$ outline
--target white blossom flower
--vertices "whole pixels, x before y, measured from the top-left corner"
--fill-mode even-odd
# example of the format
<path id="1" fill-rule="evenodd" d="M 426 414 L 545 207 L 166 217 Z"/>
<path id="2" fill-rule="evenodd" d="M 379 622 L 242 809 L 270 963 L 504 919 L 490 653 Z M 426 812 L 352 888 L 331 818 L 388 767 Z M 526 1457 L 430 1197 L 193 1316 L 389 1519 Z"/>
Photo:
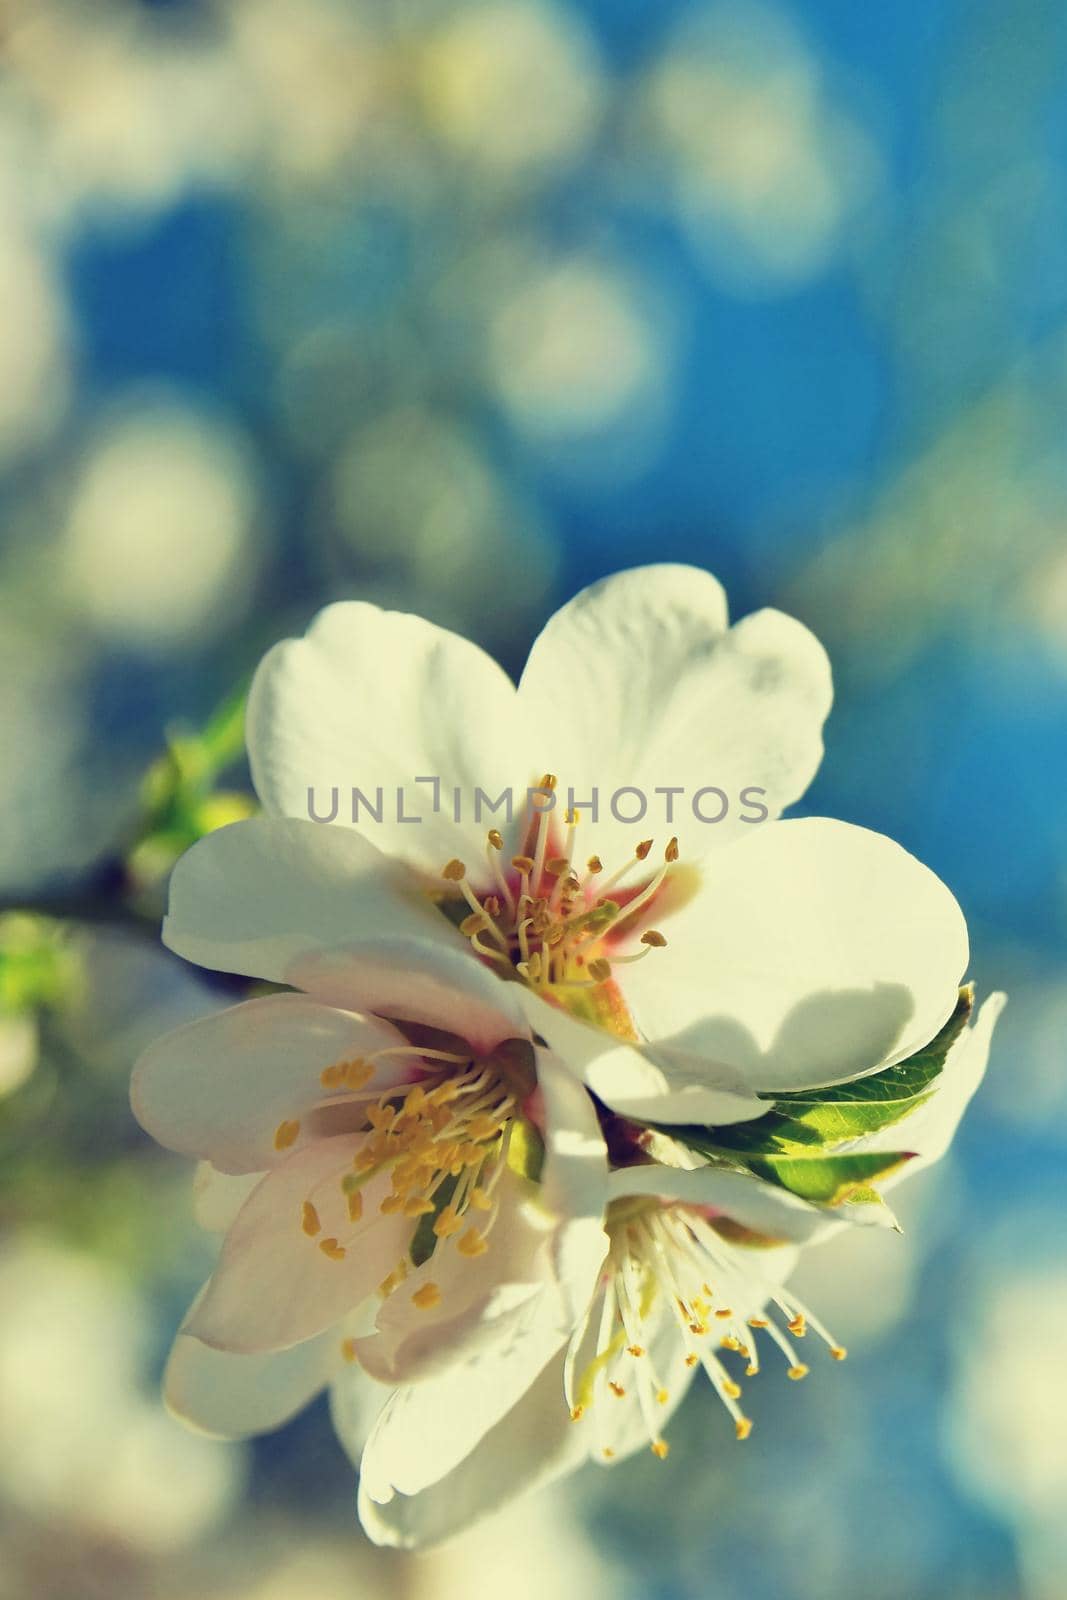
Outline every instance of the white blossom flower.
<path id="1" fill-rule="evenodd" d="M 586 1457 L 614 1461 L 644 1442 L 664 1456 L 663 1426 L 697 1368 L 704 1369 L 744 1438 L 751 1426 L 721 1346 L 758 1371 L 754 1326 L 781 1349 L 795 1378 L 806 1372 L 791 1341 L 812 1328 L 845 1353 L 784 1286 L 798 1247 L 843 1224 L 893 1220 L 857 1183 L 938 1157 L 984 1067 L 995 1006 L 961 1039 L 970 1000 L 953 1014 L 968 947 L 962 916 L 948 889 L 908 854 L 875 833 L 824 819 L 779 820 L 814 775 L 831 690 L 824 653 L 802 625 L 769 610 L 728 629 L 722 590 L 705 572 L 661 566 L 621 575 L 579 595 L 546 626 L 517 688 L 474 646 L 417 619 L 354 603 L 327 608 L 304 640 L 281 644 L 261 664 L 250 696 L 247 743 L 264 814 L 203 838 L 174 869 L 164 939 L 190 961 L 295 989 L 161 1040 L 140 1064 L 133 1098 L 139 1117 L 162 1141 L 212 1163 L 202 1205 L 214 1210 L 223 1173 L 240 1188 L 216 1269 L 178 1339 L 166 1382 L 173 1408 L 217 1432 L 270 1427 L 328 1381 L 341 1437 L 362 1461 L 361 1516 L 381 1542 L 427 1544 Z M 836 1114 L 853 1139 L 830 1138 L 829 1183 L 800 1194 L 747 1168 L 744 1124 L 810 1116 L 787 1100 L 902 1066 L 900 1115 Z M 588 804 L 600 795 L 723 796 L 721 826 L 696 807 L 674 815 L 659 860 L 618 811 Z M 471 804 L 512 791 L 524 799 L 486 830 Z M 341 785 L 378 796 L 371 815 L 336 816 Z M 334 794 L 333 827 L 310 819 L 315 792 Z M 540 1185 L 528 1156 L 545 1146 Z"/>
<path id="2" fill-rule="evenodd" d="M 568 1337 L 588 1298 L 603 1254 L 606 1157 L 593 1103 L 584 1087 L 546 1051 L 535 1047 L 507 989 L 494 984 L 495 1005 L 467 1011 L 464 996 L 422 999 L 436 1019 L 434 1030 L 407 1028 L 287 993 L 256 999 L 177 1029 L 148 1048 L 136 1068 L 131 1098 L 139 1120 L 162 1144 L 209 1162 L 204 1219 L 226 1227 L 218 1262 L 179 1335 L 165 1384 L 170 1405 L 212 1432 L 237 1435 L 276 1426 L 352 1360 L 388 1384 L 424 1377 L 450 1362 L 505 1345 L 513 1354 L 510 1385 L 497 1384 L 494 1402 L 506 1409 Z"/>
<path id="3" fill-rule="evenodd" d="M 592 1301 L 565 1350 L 550 1362 L 514 1408 L 467 1453 L 464 1419 L 477 1406 L 479 1373 L 472 1369 L 397 1390 L 370 1425 L 358 1374 L 338 1389 L 334 1411 L 340 1435 L 362 1467 L 359 1510 L 366 1530 L 379 1542 L 413 1547 L 441 1540 L 504 1502 L 590 1460 L 608 1467 L 644 1447 L 663 1460 L 669 1452 L 663 1431 L 697 1373 L 703 1372 L 733 1420 L 736 1438 L 747 1439 L 754 1423 L 741 1407 L 742 1383 L 760 1371 L 760 1340 L 783 1358 L 794 1381 L 809 1374 L 797 1345 L 812 1332 L 838 1361 L 847 1353 L 814 1313 L 784 1286 L 802 1245 L 816 1243 L 845 1224 L 831 1211 L 751 1176 L 704 1166 L 685 1171 L 647 1162 L 615 1170 L 609 1175 L 608 1246 Z M 905 1118 L 911 1160 L 890 1182 L 941 1158 L 985 1070 L 993 1028 L 1004 998 L 993 994 L 953 1044 L 927 1098 Z M 880 1149 L 885 1131 L 855 1142 L 854 1148 Z"/>
<path id="4" fill-rule="evenodd" d="M 304 639 L 280 644 L 261 663 L 249 701 L 247 746 L 265 816 L 218 831 L 196 844 L 175 870 L 164 939 L 192 962 L 291 984 L 336 1005 L 366 1004 L 398 963 L 484 994 L 484 973 L 510 979 L 531 1025 L 616 1112 L 650 1121 L 730 1124 L 762 1113 L 757 1093 L 840 1082 L 902 1060 L 935 1035 L 951 1012 L 968 956 L 965 922 L 952 896 L 933 874 L 884 836 L 827 819 L 779 820 L 815 773 L 832 689 L 824 651 L 801 623 L 768 609 L 728 628 L 723 590 L 707 572 L 662 565 L 620 574 L 585 591 L 553 617 L 535 644 L 518 688 L 476 646 L 415 617 L 348 602 L 326 608 Z M 675 809 L 659 854 L 613 813 L 607 798 L 626 791 Z M 382 790 L 381 822 L 360 813 L 360 827 L 308 822 L 309 796 Z M 508 823 L 487 830 L 471 813 L 474 795 L 523 794 L 541 788 Z M 700 822 L 690 799 L 714 786 L 730 803 L 721 823 Z M 594 787 L 602 797 L 596 821 L 581 810 Z M 768 821 L 734 804 L 743 793 Z M 383 802 L 403 790 L 404 814 Z"/>

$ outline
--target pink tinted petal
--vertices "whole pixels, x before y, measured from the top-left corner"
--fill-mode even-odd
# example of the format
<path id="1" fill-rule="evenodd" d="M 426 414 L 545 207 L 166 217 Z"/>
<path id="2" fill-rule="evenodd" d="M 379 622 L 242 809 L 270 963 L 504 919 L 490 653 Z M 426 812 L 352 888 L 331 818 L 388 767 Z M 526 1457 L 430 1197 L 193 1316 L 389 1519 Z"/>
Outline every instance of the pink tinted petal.
<path id="1" fill-rule="evenodd" d="M 326 1006 L 298 994 L 280 994 L 250 1001 L 171 1031 L 146 1049 L 135 1068 L 131 1088 L 132 1109 L 143 1127 L 169 1149 L 208 1159 L 219 1171 L 235 1174 L 264 1171 L 283 1160 L 287 1150 L 308 1137 L 307 1114 L 328 1095 L 319 1078 L 324 1069 L 339 1062 L 405 1046 L 405 1039 L 387 1024 Z M 379 1064 L 375 1081 L 383 1087 L 413 1072 L 417 1058 L 412 1054 L 385 1057 Z M 285 1123 L 300 1123 L 295 1141 L 278 1149 L 275 1135 Z"/>
<path id="2" fill-rule="evenodd" d="M 281 1349 L 311 1338 L 338 1322 L 369 1296 L 408 1248 L 413 1227 L 410 1219 L 382 1215 L 377 1208 L 390 1186 L 387 1173 L 373 1179 L 365 1186 L 363 1216 L 359 1223 L 351 1223 L 341 1183 L 361 1142 L 356 1136 L 321 1139 L 297 1151 L 265 1177 L 246 1202 L 226 1236 L 216 1269 L 185 1331 L 217 1349 L 248 1353 Z M 304 1201 L 314 1204 L 321 1227 L 312 1238 L 302 1225 Z M 344 1245 L 344 1260 L 331 1260 L 319 1246 L 331 1237 Z"/>
<path id="3" fill-rule="evenodd" d="M 472 953 L 466 940 L 457 934 L 458 947 L 446 941 L 375 936 L 372 932 L 360 939 L 352 938 L 343 950 L 310 955 L 293 964 L 290 980 L 331 1003 L 342 1004 L 346 996 L 357 997 L 359 1009 L 399 1021 L 421 1023 L 455 1034 L 470 1044 L 476 1053 L 488 1053 L 507 1038 L 528 1037 L 529 1031 L 515 993 L 521 986 L 503 981 Z M 453 932 L 440 916 L 445 932 Z"/>

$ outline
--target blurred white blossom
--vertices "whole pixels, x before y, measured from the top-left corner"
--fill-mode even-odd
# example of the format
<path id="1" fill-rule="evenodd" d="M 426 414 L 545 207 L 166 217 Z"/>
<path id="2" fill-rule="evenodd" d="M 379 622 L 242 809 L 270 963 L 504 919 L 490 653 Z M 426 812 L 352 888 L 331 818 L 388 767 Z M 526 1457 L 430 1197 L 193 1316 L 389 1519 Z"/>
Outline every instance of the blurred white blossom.
<path id="1" fill-rule="evenodd" d="M 679 216 L 709 273 L 734 293 L 780 292 L 820 275 L 844 241 L 846 229 L 876 187 L 880 162 L 870 138 L 826 90 L 816 61 L 784 11 L 752 0 L 727 0 L 684 20 L 646 84 L 643 111 L 650 140 L 666 157 Z"/>
<path id="2" fill-rule="evenodd" d="M 161 1412 L 146 1369 L 155 1330 L 144 1302 L 134 1289 L 99 1262 L 44 1240 L 27 1240 L 0 1255 L 0 1498 L 43 1519 L 54 1514 L 144 1551 L 176 1550 L 204 1534 L 232 1506 L 242 1487 L 244 1459 L 240 1446 L 219 1447 L 193 1436 Z"/>
<path id="3" fill-rule="evenodd" d="M 457 154 L 494 176 L 528 177 L 539 169 L 557 167 L 575 158 L 594 131 L 603 96 L 598 52 L 577 8 L 545 4 L 538 0 L 508 0 L 456 7 L 446 23 L 430 33 L 422 54 L 422 82 L 425 108 L 432 126 L 453 146 Z"/>
<path id="4" fill-rule="evenodd" d="M 143 649 L 165 650 L 186 646 L 191 637 L 228 627 L 246 608 L 258 550 L 253 535 L 257 511 L 255 479 L 246 447 L 232 424 L 202 414 L 176 401 L 162 399 L 121 412 L 103 425 L 88 446 L 76 470 L 64 536 L 64 567 L 71 600 L 95 626 Z"/>

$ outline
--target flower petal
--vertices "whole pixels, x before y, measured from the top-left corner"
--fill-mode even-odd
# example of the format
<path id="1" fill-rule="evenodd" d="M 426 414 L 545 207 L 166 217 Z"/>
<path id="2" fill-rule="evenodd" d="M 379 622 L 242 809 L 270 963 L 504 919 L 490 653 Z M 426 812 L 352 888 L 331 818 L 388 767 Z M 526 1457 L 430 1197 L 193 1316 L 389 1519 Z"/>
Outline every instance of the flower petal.
<path id="1" fill-rule="evenodd" d="M 506 1170 L 496 1191 L 500 1211 L 488 1235 L 488 1251 L 473 1258 L 464 1257 L 453 1240 L 439 1242 L 430 1258 L 406 1276 L 403 1286 L 381 1304 L 374 1333 L 356 1342 L 359 1361 L 372 1378 L 387 1384 L 419 1382 L 512 1343 L 539 1339 L 549 1354 L 568 1334 L 589 1299 L 607 1247 L 599 1211 L 597 1215 L 559 1223 L 539 1204 L 533 1183 Z M 414 1297 L 430 1282 L 439 1289 L 439 1301 L 423 1308 Z"/>
<path id="2" fill-rule="evenodd" d="M 357 1136 L 320 1139 L 292 1153 L 284 1163 L 267 1174 L 247 1200 L 225 1238 L 218 1263 L 200 1303 L 193 1310 L 185 1330 L 204 1343 L 222 1350 L 251 1353 L 282 1349 L 311 1338 L 339 1321 L 369 1297 L 408 1247 L 412 1226 L 410 1219 L 379 1214 L 378 1205 L 390 1187 L 387 1173 L 370 1180 L 365 1188 L 363 1220 L 356 1225 L 349 1221 L 340 1182 L 361 1142 Z M 304 1200 L 314 1204 L 322 1227 L 313 1238 L 302 1230 Z M 330 1259 L 318 1246 L 330 1237 L 343 1242 L 344 1259 Z"/>
<path id="3" fill-rule="evenodd" d="M 184 958 L 204 966 L 294 985 L 330 1005 L 448 1026 L 451 1020 L 476 1047 L 489 1050 L 503 1039 L 525 1031 L 509 988 L 472 957 L 468 942 L 433 905 L 414 873 L 383 856 L 354 830 L 262 816 L 221 829 L 200 840 L 179 861 L 171 878 L 169 911 L 163 927 L 163 941 Z"/>
<path id="4" fill-rule="evenodd" d="M 453 1241 L 439 1241 L 429 1259 L 409 1274 L 401 1290 L 386 1300 L 378 1315 L 376 1332 L 356 1345 L 361 1363 L 374 1378 L 390 1384 L 423 1378 L 519 1333 L 533 1317 L 563 1339 L 587 1304 L 607 1246 L 602 1221 L 606 1201 L 607 1155 L 592 1101 L 583 1086 L 560 1063 L 538 1051 L 539 1097 L 544 1129 L 545 1161 L 539 1186 L 505 1168 L 495 1191 L 498 1213 L 488 1236 L 489 1250 L 473 1259 L 461 1255 Z M 434 1306 L 422 1307 L 415 1297 L 427 1283 L 434 1283 L 441 1297 Z"/>
<path id="5" fill-rule="evenodd" d="M 207 1161 L 200 1161 L 196 1169 L 193 1185 L 194 1216 L 199 1226 L 208 1232 L 223 1233 L 229 1228 L 252 1191 L 261 1180 L 263 1173 L 257 1172 L 234 1175 L 219 1172 Z"/>
<path id="6" fill-rule="evenodd" d="M 331 605 L 320 613 L 303 639 L 280 642 L 266 655 L 253 680 L 245 724 L 254 785 L 268 813 L 307 819 L 309 787 L 315 794 L 317 811 L 328 814 L 332 787 L 340 788 L 340 822 L 351 822 L 351 789 L 356 785 L 376 805 L 376 790 L 383 790 L 381 822 L 365 817 L 359 824 L 381 849 L 436 873 L 451 858 L 471 849 L 481 856 L 489 823 L 452 822 L 450 792 L 458 786 L 465 800 L 464 814 L 472 819 L 475 787 L 495 798 L 506 785 L 527 783 L 526 763 L 537 755 L 520 747 L 515 687 L 497 664 L 474 644 L 423 619 L 356 601 Z M 439 779 L 441 801 L 435 814 L 433 786 L 415 779 Z M 403 789 L 406 822 L 397 821 L 397 788 Z"/>
<path id="7" fill-rule="evenodd" d="M 761 1116 L 767 1108 L 737 1070 L 705 1060 L 694 1053 L 684 1055 L 667 1047 L 624 1043 L 607 1032 L 579 1021 L 525 988 L 518 993 L 529 1024 L 600 1099 L 619 1114 L 647 1121 L 731 1124 Z"/>
<path id="8" fill-rule="evenodd" d="M 544 1049 L 535 1052 L 542 1113 L 545 1156 L 539 1197 L 541 1205 L 559 1217 L 572 1218 L 603 1215 L 607 1177 L 607 1152 L 594 1104 L 584 1085 L 567 1067 Z"/>
<path id="9" fill-rule="evenodd" d="M 685 788 L 668 831 L 678 835 L 687 854 L 696 855 L 753 825 L 741 820 L 741 790 L 753 787 L 772 818 L 806 790 L 822 757 L 821 729 L 833 698 L 828 660 L 820 644 L 802 624 L 774 610 L 761 611 L 728 629 L 724 590 L 707 571 L 681 565 L 655 565 L 617 574 L 581 592 L 550 620 L 534 646 L 520 683 L 519 700 L 533 722 L 554 730 L 544 760 L 559 777 L 563 795 L 572 786 L 579 801 L 598 788 L 602 804 L 594 835 L 597 849 L 625 857 L 655 818 L 666 817 L 666 797 L 655 792 L 671 785 Z M 638 827 L 616 821 L 609 808 L 612 795 L 622 786 L 634 786 L 646 795 L 650 810 Z M 692 806 L 694 793 L 712 783 L 727 794 L 730 809 L 720 823 L 699 822 Z M 703 816 L 714 816 L 722 803 L 710 794 L 699 803 Z M 631 815 L 637 799 L 628 796 L 624 815 Z"/>
<path id="10" fill-rule="evenodd" d="M 181 1332 L 175 1340 L 164 1375 L 164 1398 L 168 1408 L 179 1420 L 218 1438 L 238 1439 L 269 1431 L 282 1425 L 312 1400 L 329 1381 L 340 1364 L 339 1342 L 331 1331 L 282 1351 L 265 1354 L 234 1354 L 214 1349 Z"/>
<path id="11" fill-rule="evenodd" d="M 392 1492 L 392 1486 L 380 1467 L 376 1452 L 367 1447 L 359 1495 L 359 1518 L 369 1537 L 377 1544 L 405 1548 L 429 1548 L 457 1535 L 519 1495 L 541 1487 L 579 1465 L 586 1451 L 563 1402 L 562 1355 L 549 1362 L 518 1402 L 481 1439 L 477 1446 L 444 1478 L 412 1496 Z M 419 1388 L 444 1391 L 448 1378 Z"/>
<path id="12" fill-rule="evenodd" d="M 355 1468 L 359 1469 L 362 1455 L 379 1415 L 392 1393 L 391 1389 L 373 1380 L 355 1363 L 344 1362 L 334 1375 L 329 1392 L 330 1415 L 338 1440 Z"/>
<path id="13" fill-rule="evenodd" d="M 298 1141 L 310 1137 L 308 1114 L 325 1096 L 319 1074 L 328 1066 L 379 1050 L 404 1048 L 406 1040 L 388 1024 L 323 1005 L 297 994 L 279 994 L 246 1002 L 175 1029 L 148 1046 L 134 1070 L 130 1099 L 139 1123 L 161 1144 L 180 1153 L 207 1158 L 218 1170 L 233 1174 L 263 1172 L 285 1158 L 274 1144 L 276 1130 L 287 1120 L 299 1124 Z M 414 1051 L 379 1064 L 378 1080 L 384 1085 L 411 1074 L 418 1060 Z"/>
<path id="14" fill-rule="evenodd" d="M 542 1296 L 530 1302 L 528 1315 L 519 1321 L 508 1321 L 500 1339 L 481 1348 L 465 1360 L 454 1362 L 439 1376 L 397 1389 L 380 1415 L 364 1453 L 363 1470 L 369 1494 L 378 1501 L 393 1491 L 412 1496 L 445 1478 L 465 1459 L 486 1435 L 514 1407 L 562 1347 L 567 1335 L 546 1312 Z M 562 1412 L 564 1401 L 561 1381 L 554 1400 Z"/>
<path id="15" fill-rule="evenodd" d="M 969 954 L 965 921 L 952 895 L 936 876 L 892 841 L 868 830 L 819 818 L 770 824 L 704 861 L 698 893 L 665 924 L 669 946 L 627 970 L 625 996 L 640 1031 L 652 1040 L 736 1071 L 757 1090 L 798 1089 L 845 1081 L 905 1058 L 934 1036 L 951 1013 Z M 667 1072 L 673 1090 L 681 1091 L 697 1080 Z"/>
<path id="16" fill-rule="evenodd" d="M 346 947 L 355 933 L 449 942 L 462 951 L 467 943 L 434 908 L 415 877 L 352 830 L 287 819 L 257 817 L 225 826 L 199 840 L 179 859 L 170 881 L 168 913 L 163 924 L 163 941 L 179 955 L 201 966 L 286 983 L 297 960 Z"/>
<path id="17" fill-rule="evenodd" d="M 476 1054 L 489 1054 L 503 1041 L 529 1035 L 518 997 L 521 985 L 503 981 L 472 954 L 465 940 L 453 945 L 450 926 L 438 915 L 444 934 L 439 938 L 354 937 L 343 950 L 306 957 L 294 964 L 290 975 L 296 984 L 333 1004 L 358 995 L 359 1009 L 398 1021 L 424 1024 L 456 1035 L 470 1045 Z"/>

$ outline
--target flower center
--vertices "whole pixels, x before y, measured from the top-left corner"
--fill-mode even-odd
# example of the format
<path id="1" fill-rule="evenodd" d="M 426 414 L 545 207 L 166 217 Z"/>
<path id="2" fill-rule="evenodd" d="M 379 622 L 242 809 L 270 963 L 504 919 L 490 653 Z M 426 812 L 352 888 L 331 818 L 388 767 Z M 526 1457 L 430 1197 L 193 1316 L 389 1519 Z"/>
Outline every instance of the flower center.
<path id="1" fill-rule="evenodd" d="M 449 890 L 458 889 L 469 909 L 458 926 L 479 956 L 506 977 L 516 976 L 575 1014 L 586 1015 L 628 1038 L 635 1035 L 614 979 L 615 970 L 642 959 L 668 942 L 650 923 L 656 910 L 664 907 L 679 854 L 677 838 L 669 839 L 660 867 L 640 873 L 651 854 L 654 840 L 640 841 L 630 858 L 608 875 L 598 855 L 589 856 L 583 868 L 574 861 L 579 815 L 574 809 L 565 813 L 563 834 L 555 827 L 552 808 L 535 805 L 523 831 L 524 851 L 503 862 L 504 836 L 494 828 L 487 834 L 486 859 L 492 888 L 480 893 L 472 887 L 465 862 L 453 858 L 440 873 Z M 558 779 L 548 773 L 535 791 L 553 795 Z"/>
<path id="2" fill-rule="evenodd" d="M 798 1298 L 767 1282 L 749 1259 L 755 1253 L 732 1246 L 718 1233 L 704 1210 L 689 1205 L 644 1200 L 616 1202 L 608 1213 L 609 1253 L 601 1287 L 585 1326 L 571 1348 L 579 1348 L 598 1303 L 600 1316 L 595 1352 L 572 1386 L 572 1417 L 576 1422 L 592 1409 L 595 1417 L 610 1403 L 635 1394 L 655 1455 L 665 1459 L 669 1447 L 658 1431 L 657 1411 L 670 1397 L 656 1364 L 680 1358 L 688 1369 L 701 1365 L 734 1422 L 737 1439 L 746 1439 L 754 1426 L 738 1405 L 743 1391 L 720 1354 L 727 1351 L 745 1361 L 744 1376 L 753 1377 L 761 1370 L 754 1331 L 764 1330 L 788 1362 L 788 1376 L 797 1381 L 808 1375 L 791 1339 L 803 1338 L 810 1327 L 825 1341 L 834 1360 L 843 1360 L 847 1352 Z M 614 1453 L 601 1431 L 601 1454 L 609 1460 Z M 782 1316 L 784 1327 L 764 1312 L 773 1306 Z"/>
<path id="3" fill-rule="evenodd" d="M 340 1262 L 377 1215 L 412 1219 L 408 1248 L 378 1288 L 383 1300 L 398 1290 L 411 1271 L 444 1247 L 470 1259 L 484 1254 L 499 1210 L 497 1191 L 516 1133 L 527 1134 L 520 1107 L 532 1084 L 527 1070 L 505 1048 L 483 1060 L 455 1052 L 405 1044 L 330 1065 L 319 1075 L 324 1095 L 308 1116 L 319 1132 L 338 1131 L 354 1124 L 365 1132 L 349 1169 L 323 1180 L 302 1202 L 298 1226 L 328 1259 Z M 414 1082 L 374 1086 L 378 1062 L 391 1056 L 418 1056 L 422 1074 Z M 434 1282 L 422 1282 L 410 1297 L 417 1308 L 426 1310 L 440 1303 L 441 1292 Z M 273 1140 L 277 1149 L 288 1148 L 300 1137 L 300 1121 L 280 1123 Z M 327 1233 L 320 1215 L 328 1206 L 336 1213 L 337 1192 L 338 1185 L 347 1226 Z M 388 1184 L 375 1184 L 375 1209 L 364 1208 L 367 1187 L 384 1176 Z"/>

